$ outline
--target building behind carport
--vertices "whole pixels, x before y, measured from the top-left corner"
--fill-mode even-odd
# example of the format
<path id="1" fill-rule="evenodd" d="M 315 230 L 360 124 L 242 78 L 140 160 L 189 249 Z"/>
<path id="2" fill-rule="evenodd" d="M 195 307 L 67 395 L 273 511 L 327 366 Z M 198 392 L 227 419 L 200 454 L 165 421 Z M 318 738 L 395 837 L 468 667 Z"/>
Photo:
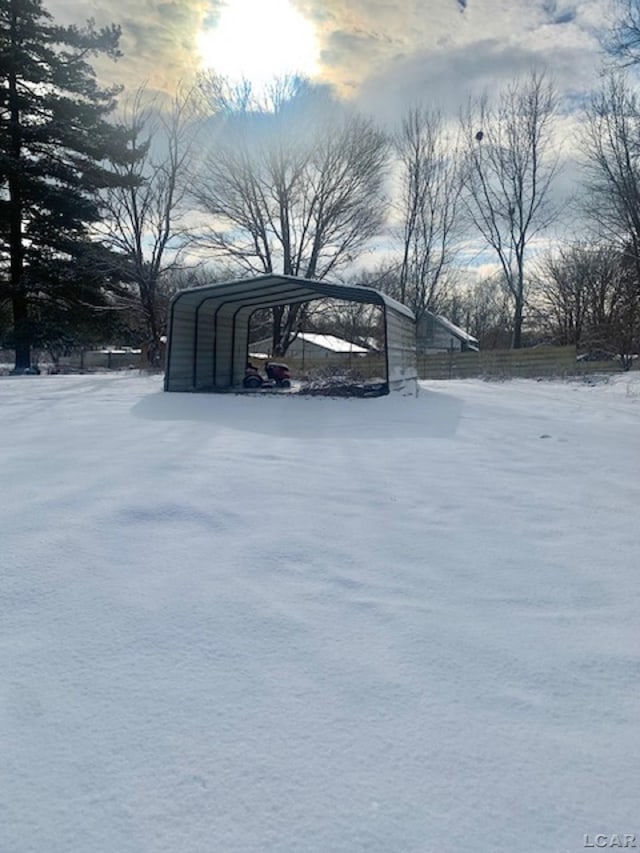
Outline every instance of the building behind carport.
<path id="1" fill-rule="evenodd" d="M 165 385 L 165 391 L 191 391 L 200 392 L 223 391 L 242 387 L 247 357 L 251 317 L 255 310 L 328 298 L 381 306 L 385 336 L 386 390 L 413 394 L 417 389 L 417 378 L 414 316 L 410 309 L 373 288 L 323 282 L 283 275 L 269 274 L 263 276 L 220 283 L 180 291 L 172 298 L 169 315 Z"/>
<path id="2" fill-rule="evenodd" d="M 479 348 L 479 340 L 465 330 L 456 325 L 443 316 L 427 311 L 417 324 L 416 335 L 417 354 L 424 355 L 445 352 L 477 352 Z"/>
<path id="3" fill-rule="evenodd" d="M 287 349 L 287 357 L 319 359 L 350 359 L 354 356 L 364 356 L 370 353 L 369 349 L 342 338 L 329 334 L 310 332 L 299 332 Z M 271 339 L 262 339 L 250 344 L 250 355 L 257 357 L 261 354 L 269 353 L 272 343 Z"/>

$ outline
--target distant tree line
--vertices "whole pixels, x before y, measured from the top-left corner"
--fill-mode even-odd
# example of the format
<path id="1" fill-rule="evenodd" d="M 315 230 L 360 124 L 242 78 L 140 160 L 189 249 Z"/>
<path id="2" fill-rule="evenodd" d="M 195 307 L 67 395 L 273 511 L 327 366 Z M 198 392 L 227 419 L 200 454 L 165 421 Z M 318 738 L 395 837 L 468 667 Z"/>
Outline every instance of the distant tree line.
<path id="1" fill-rule="evenodd" d="M 248 83 L 233 85 L 214 73 L 203 73 L 191 87 L 180 87 L 168 104 L 143 87 L 124 99 L 121 89 L 100 87 L 90 60 L 95 56 L 119 57 L 120 28 L 59 27 L 38 0 L 0 0 L 0 344 L 16 350 L 15 370 L 29 369 L 33 348 L 48 349 L 54 357 L 71 348 L 104 341 L 143 344 L 152 364 L 160 362 L 169 298 L 179 288 L 237 276 L 274 272 L 317 279 L 330 278 L 376 286 L 411 307 L 419 321 L 427 311 L 443 314 L 475 335 L 484 348 L 547 342 L 613 351 L 627 358 L 640 347 L 640 112 L 636 90 L 622 65 L 638 62 L 640 38 L 637 2 L 629 0 L 606 48 L 621 60 L 585 105 L 575 146 L 581 153 L 581 188 L 570 200 L 558 197 L 562 159 L 561 104 L 548 73 L 537 68 L 490 97 L 471 98 L 456 122 L 426 104 L 415 104 L 390 133 L 337 98 L 330 88 L 296 77 L 274 81 L 268 92 L 256 94 Z M 255 315 L 255 338 L 270 336 L 272 352 L 283 355 L 301 328 L 330 329 L 364 342 L 377 322 L 369 309 L 314 305 L 282 305 Z M 573 215 L 572 237 L 548 249 L 551 227 Z M 496 270 L 483 277 L 468 275 L 480 255 Z M 363 260 L 376 249 L 385 260 L 363 271 Z"/>

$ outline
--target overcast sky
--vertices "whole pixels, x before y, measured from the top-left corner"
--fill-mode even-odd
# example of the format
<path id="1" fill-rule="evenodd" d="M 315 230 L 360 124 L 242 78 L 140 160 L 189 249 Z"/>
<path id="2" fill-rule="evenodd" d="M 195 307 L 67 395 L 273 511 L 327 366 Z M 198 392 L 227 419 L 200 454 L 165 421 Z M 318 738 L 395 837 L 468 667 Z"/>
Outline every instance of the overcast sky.
<path id="1" fill-rule="evenodd" d="M 607 18 L 607 0 L 440 0 L 417 0 L 396 3 L 389 0 L 226 0 L 49 0 L 48 8 L 60 20 L 81 22 L 92 16 L 100 24 L 115 22 L 122 26 L 125 57 L 107 73 L 131 86 L 146 80 L 153 88 L 168 89 L 206 63 L 227 74 L 235 72 L 234 62 L 246 61 L 250 73 L 287 71 L 287 54 L 295 52 L 294 61 L 305 71 L 336 85 L 343 94 L 353 95 L 372 112 L 392 113 L 405 103 L 425 100 L 453 106 L 471 93 L 496 87 L 535 64 L 548 66 L 562 91 L 581 92 L 594 83 L 601 59 L 598 36 Z"/>

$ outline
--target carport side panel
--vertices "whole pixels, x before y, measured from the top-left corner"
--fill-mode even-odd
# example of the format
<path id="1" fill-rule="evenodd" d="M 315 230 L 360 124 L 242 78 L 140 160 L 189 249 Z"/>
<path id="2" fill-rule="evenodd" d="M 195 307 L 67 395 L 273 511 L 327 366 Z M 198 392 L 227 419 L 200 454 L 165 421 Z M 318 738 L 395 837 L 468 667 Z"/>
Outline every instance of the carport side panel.
<path id="1" fill-rule="evenodd" d="M 234 319 L 232 378 L 232 385 L 237 386 L 241 386 L 245 375 L 245 370 L 248 357 L 248 350 L 249 328 L 250 318 L 255 309 L 254 306 L 243 306 L 237 310 Z"/>
<path id="2" fill-rule="evenodd" d="M 417 369 L 416 346 L 415 324 L 412 319 L 394 310 L 390 306 L 386 306 L 385 311 L 386 344 L 387 358 L 387 381 L 390 392 L 397 392 L 407 395 L 417 395 Z"/>
<path id="3" fill-rule="evenodd" d="M 163 390 L 166 392 L 170 390 L 170 369 L 172 354 L 172 348 L 174 325 L 174 315 L 175 301 L 170 301 L 167 334 L 167 347 L 165 357 L 165 370 L 163 384 Z"/>
<path id="4" fill-rule="evenodd" d="M 215 314 L 213 378 L 215 388 L 227 388 L 230 384 L 230 374 L 232 357 L 233 318 L 237 305 L 230 303 L 226 303 L 219 306 Z"/>
<path id="5" fill-rule="evenodd" d="M 197 314 L 196 331 L 196 338 L 194 348 L 194 391 L 210 388 L 214 385 L 212 352 L 214 343 L 214 316 L 216 303 L 210 300 L 203 302 L 199 307 Z"/>
<path id="6" fill-rule="evenodd" d="M 182 304 L 179 300 L 173 303 L 170 317 L 169 340 L 165 378 L 165 391 L 191 391 L 193 387 L 193 368 L 194 316 L 195 308 L 186 304 Z"/>

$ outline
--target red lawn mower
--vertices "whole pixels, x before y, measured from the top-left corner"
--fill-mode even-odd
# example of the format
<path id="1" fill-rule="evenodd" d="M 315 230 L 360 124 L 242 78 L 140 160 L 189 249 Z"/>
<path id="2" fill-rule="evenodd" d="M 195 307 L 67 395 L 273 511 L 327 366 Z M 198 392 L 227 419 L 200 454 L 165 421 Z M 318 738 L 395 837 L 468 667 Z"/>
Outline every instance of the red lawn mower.
<path id="1" fill-rule="evenodd" d="M 267 361 L 265 365 L 266 379 L 260 374 L 257 368 L 248 361 L 245 370 L 245 375 L 243 381 L 243 386 L 248 389 L 269 388 L 291 388 L 290 374 L 288 364 Z"/>

